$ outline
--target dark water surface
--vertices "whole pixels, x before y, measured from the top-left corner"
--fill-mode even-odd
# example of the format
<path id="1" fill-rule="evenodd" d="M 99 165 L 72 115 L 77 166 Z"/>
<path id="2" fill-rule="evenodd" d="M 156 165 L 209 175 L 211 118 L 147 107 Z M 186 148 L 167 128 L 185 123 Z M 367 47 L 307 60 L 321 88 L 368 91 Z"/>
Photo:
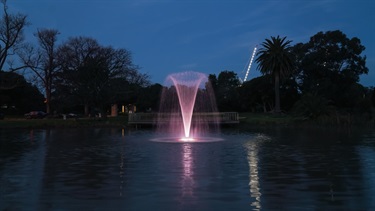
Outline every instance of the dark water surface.
<path id="1" fill-rule="evenodd" d="M 225 141 L 209 143 L 162 143 L 150 141 L 156 135 L 150 130 L 129 131 L 120 129 L 54 129 L 46 130 L 0 129 L 0 210 L 237 210 L 375 210 L 375 130 L 360 131 L 270 128 L 266 129 L 232 129 L 224 131 L 222 137 Z"/>

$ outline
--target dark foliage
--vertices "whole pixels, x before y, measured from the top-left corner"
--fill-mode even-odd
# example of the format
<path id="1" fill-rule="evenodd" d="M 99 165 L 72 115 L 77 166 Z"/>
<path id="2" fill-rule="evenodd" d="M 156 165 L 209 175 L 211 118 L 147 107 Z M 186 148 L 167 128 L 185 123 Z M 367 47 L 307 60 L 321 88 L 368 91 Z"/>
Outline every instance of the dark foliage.
<path id="1" fill-rule="evenodd" d="M 17 85 L 14 89 L 0 90 L 0 101 L 1 111 L 6 114 L 23 115 L 23 114 L 33 110 L 43 110 L 45 106 L 44 105 L 44 98 L 38 89 L 38 88 L 27 82 L 22 76 L 15 73 L 7 72 L 0 71 L 0 78 L 3 80 L 17 81 Z"/>

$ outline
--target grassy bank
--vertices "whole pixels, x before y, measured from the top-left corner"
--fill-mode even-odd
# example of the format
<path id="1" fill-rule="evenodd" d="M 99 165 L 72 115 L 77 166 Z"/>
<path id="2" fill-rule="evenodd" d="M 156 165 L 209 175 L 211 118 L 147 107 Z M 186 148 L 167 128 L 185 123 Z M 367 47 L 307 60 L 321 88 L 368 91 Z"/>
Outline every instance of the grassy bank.
<path id="1" fill-rule="evenodd" d="M 368 120 L 360 117 L 352 116 L 349 121 L 348 118 L 343 119 L 339 119 L 335 116 L 322 118 L 313 120 L 308 120 L 302 117 L 297 117 L 290 115 L 282 114 L 278 115 L 259 113 L 239 113 L 240 121 L 240 125 L 273 126 L 280 125 L 278 126 L 303 127 L 320 127 L 331 126 L 335 127 L 350 126 L 364 126 L 375 127 L 375 120 Z M 77 128 L 84 127 L 127 127 L 128 116 L 117 116 L 119 117 L 95 118 L 88 118 L 66 119 L 67 120 L 59 119 L 29 119 L 13 117 L 8 117 L 0 121 L 0 128 L 66 128 L 73 127 Z"/>
<path id="2" fill-rule="evenodd" d="M 51 119 L 47 118 L 43 119 L 29 119 L 13 117 L 9 117 L 4 119 L 5 120 L 0 120 L 0 128 L 54 128 L 77 127 L 126 127 L 128 119 L 127 116 L 117 116 L 119 117 L 95 118 L 88 118 L 66 119 L 67 120 L 59 119 Z M 281 124 L 286 125 L 291 124 L 297 120 L 291 116 L 283 115 L 279 115 L 277 116 L 270 114 L 240 113 L 240 124 L 274 125 L 278 125 Z"/>
<path id="3" fill-rule="evenodd" d="M 240 118 L 240 123 L 245 124 L 269 125 L 278 125 L 282 124 L 283 125 L 287 125 L 294 124 L 298 122 L 304 121 L 303 118 L 299 117 L 295 117 L 288 115 L 283 114 L 277 115 L 272 114 L 256 113 L 241 113 L 239 114 Z"/>
<path id="4" fill-rule="evenodd" d="M 318 118 L 314 119 L 307 119 L 307 118 L 290 115 L 282 114 L 277 115 L 273 114 L 255 113 L 240 113 L 240 124 L 256 125 L 260 126 L 281 125 L 285 126 L 302 127 L 375 127 L 375 119 L 369 119 L 368 116 L 356 115 L 340 115 L 322 116 Z"/>
<path id="5" fill-rule="evenodd" d="M 118 117 L 96 118 L 88 118 L 66 119 L 67 120 L 61 119 L 47 119 L 49 118 L 41 119 L 35 119 L 13 118 L 6 118 L 0 121 L 0 128 L 61 128 L 78 127 L 76 128 L 83 127 L 123 127 L 127 125 L 127 116 L 120 116 Z"/>

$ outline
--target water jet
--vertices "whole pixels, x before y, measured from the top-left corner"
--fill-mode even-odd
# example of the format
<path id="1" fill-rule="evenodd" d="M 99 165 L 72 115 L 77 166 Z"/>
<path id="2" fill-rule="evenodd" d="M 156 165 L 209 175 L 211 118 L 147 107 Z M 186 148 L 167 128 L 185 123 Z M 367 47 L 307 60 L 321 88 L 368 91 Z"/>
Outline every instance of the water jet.
<path id="1" fill-rule="evenodd" d="M 210 138 L 211 134 L 219 131 L 219 119 L 214 92 L 206 74 L 190 71 L 186 72 L 174 73 L 167 76 L 161 96 L 159 111 L 157 121 L 157 130 L 159 134 L 162 133 L 166 137 L 164 141 L 176 140 L 178 142 L 191 142 L 214 141 L 221 140 L 218 138 Z M 160 141 L 162 139 L 158 138 L 156 140 Z"/>

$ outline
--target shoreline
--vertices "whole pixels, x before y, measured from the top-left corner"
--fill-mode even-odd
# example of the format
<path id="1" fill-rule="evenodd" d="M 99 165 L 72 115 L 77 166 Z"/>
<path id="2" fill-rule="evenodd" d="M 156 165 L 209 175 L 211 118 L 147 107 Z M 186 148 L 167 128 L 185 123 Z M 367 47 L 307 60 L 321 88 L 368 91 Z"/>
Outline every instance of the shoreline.
<path id="1" fill-rule="evenodd" d="M 341 121 L 333 116 L 313 120 L 284 114 L 278 115 L 259 113 L 239 113 L 240 118 L 240 122 L 237 124 L 224 125 L 221 127 L 239 127 L 237 128 L 246 127 L 280 127 L 303 128 L 318 128 L 322 127 L 337 128 L 349 128 L 354 127 L 375 128 L 375 119 L 365 119 L 358 117 L 354 117 L 348 121 Z M 138 126 L 128 124 L 128 115 L 122 115 L 115 117 L 104 117 L 100 118 L 94 117 L 88 117 L 61 119 L 54 118 L 34 119 L 27 119 L 19 117 L 9 117 L 0 120 L 0 129 L 13 128 L 29 128 L 33 129 L 54 128 L 82 128 L 97 127 L 130 128 L 136 127 Z M 151 128 L 154 126 L 148 125 L 138 125 L 142 128 Z"/>
<path id="2" fill-rule="evenodd" d="M 66 119 L 67 120 L 61 119 L 47 119 L 49 118 L 41 119 L 33 119 L 11 118 L 7 118 L 0 120 L 0 129 L 14 128 L 25 129 L 29 128 L 32 129 L 56 128 L 75 128 L 98 127 L 115 127 L 122 128 L 127 127 L 127 118 L 119 117 L 114 118 L 110 117 L 105 118 L 88 118 Z"/>

